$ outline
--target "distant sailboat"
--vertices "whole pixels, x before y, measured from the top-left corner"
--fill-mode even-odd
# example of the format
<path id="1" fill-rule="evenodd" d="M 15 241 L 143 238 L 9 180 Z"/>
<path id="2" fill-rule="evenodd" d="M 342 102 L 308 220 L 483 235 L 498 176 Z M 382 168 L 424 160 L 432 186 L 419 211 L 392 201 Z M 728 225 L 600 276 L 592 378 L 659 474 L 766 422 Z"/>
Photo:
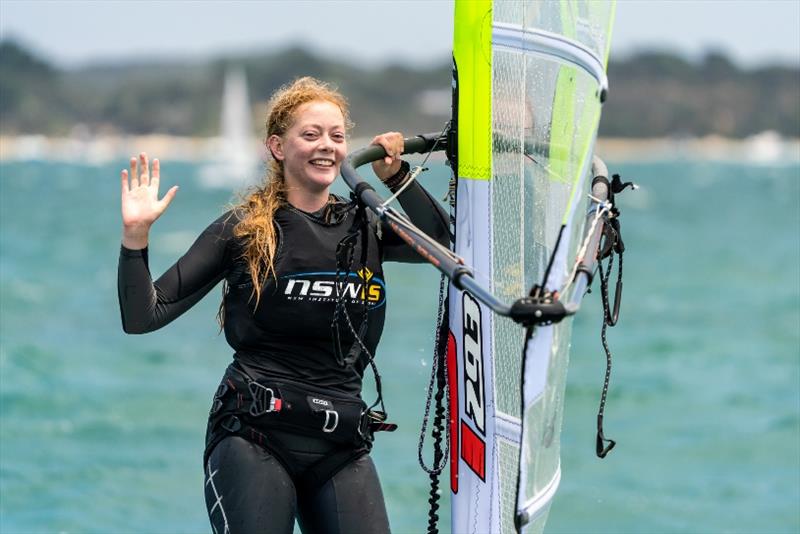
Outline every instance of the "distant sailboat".
<path id="1" fill-rule="evenodd" d="M 247 185 L 259 178 L 260 157 L 254 143 L 250 105 L 244 69 L 240 68 L 230 68 L 226 71 L 222 101 L 221 122 L 221 137 L 215 141 L 214 157 L 202 168 L 200 177 L 203 183 L 210 187 L 234 187 Z"/>

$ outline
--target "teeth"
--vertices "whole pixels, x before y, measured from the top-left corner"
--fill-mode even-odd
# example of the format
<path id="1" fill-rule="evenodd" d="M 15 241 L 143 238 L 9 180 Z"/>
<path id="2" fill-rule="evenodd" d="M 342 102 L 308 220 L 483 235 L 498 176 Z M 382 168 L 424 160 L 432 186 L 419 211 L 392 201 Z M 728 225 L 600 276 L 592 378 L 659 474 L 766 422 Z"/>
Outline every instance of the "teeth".
<path id="1" fill-rule="evenodd" d="M 312 160 L 311 163 L 315 165 L 319 165 L 327 167 L 333 166 L 333 162 L 329 160 Z"/>

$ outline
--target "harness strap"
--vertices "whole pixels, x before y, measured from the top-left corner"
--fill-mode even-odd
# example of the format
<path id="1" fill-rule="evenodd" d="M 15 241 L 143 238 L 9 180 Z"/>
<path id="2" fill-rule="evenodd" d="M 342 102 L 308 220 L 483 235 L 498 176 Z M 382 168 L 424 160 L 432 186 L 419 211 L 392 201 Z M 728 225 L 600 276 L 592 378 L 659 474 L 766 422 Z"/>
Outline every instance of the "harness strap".
<path id="1" fill-rule="evenodd" d="M 348 366 L 352 368 L 356 362 L 363 358 L 373 371 L 376 393 L 376 400 L 367 408 L 368 412 L 379 405 L 382 413 L 386 413 L 384 402 L 383 403 L 381 377 L 374 360 L 374 356 L 364 344 L 367 332 L 369 312 L 369 306 L 366 298 L 363 298 L 363 308 L 361 322 L 357 332 L 344 303 L 344 294 L 337 289 L 337 299 L 331 323 L 334 353 L 338 364 L 343 367 Z M 337 244 L 336 259 L 337 263 L 336 278 L 338 283 L 342 274 L 346 279 L 352 271 L 354 259 L 354 250 L 360 233 L 362 238 L 361 259 L 362 272 L 366 275 L 367 266 L 369 235 L 369 222 L 366 205 L 358 199 L 357 195 L 351 195 L 356 205 L 356 211 L 352 225 L 346 236 Z M 344 354 L 341 339 L 340 324 L 342 316 L 354 339 L 346 355 Z M 367 292 L 368 276 L 364 276 L 363 291 Z"/>
<path id="2" fill-rule="evenodd" d="M 335 355 L 340 366 L 353 366 L 363 354 L 361 341 L 366 338 L 368 323 L 368 304 L 367 299 L 363 297 L 363 307 L 360 324 L 356 333 L 341 296 L 337 292 L 337 301 L 332 323 Z M 354 200 L 356 204 L 356 209 L 351 227 L 347 234 L 337 245 L 336 257 L 337 261 L 337 283 L 341 275 L 346 280 L 352 271 L 354 259 L 354 251 L 360 235 L 361 241 L 361 247 L 360 264 L 362 269 L 366 269 L 368 254 L 369 233 L 366 207 L 356 196 Z M 342 315 L 355 338 L 346 354 L 341 344 L 340 321 Z M 365 292 L 368 279 L 365 275 L 363 292 Z"/>
<path id="3" fill-rule="evenodd" d="M 237 435 L 271 450 L 296 481 L 311 476 L 310 485 L 327 480 L 347 463 L 371 450 L 375 431 L 395 431 L 397 425 L 385 422 L 386 414 L 368 409 L 362 400 L 331 395 L 310 386 L 285 381 L 263 382 L 254 380 L 242 370 L 231 364 L 216 392 L 210 413 L 206 439 L 205 462 L 215 446 L 228 435 Z M 331 441 L 339 446 L 316 465 L 302 473 L 295 472 L 280 442 L 270 435 L 270 429 L 281 430 Z"/>

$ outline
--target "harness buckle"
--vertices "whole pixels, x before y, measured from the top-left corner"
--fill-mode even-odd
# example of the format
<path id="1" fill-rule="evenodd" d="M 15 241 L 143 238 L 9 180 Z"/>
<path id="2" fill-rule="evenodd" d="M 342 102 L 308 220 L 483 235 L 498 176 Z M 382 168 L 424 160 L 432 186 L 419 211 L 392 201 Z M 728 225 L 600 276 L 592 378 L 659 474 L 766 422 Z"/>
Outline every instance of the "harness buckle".
<path id="1" fill-rule="evenodd" d="M 362 412 L 361 419 L 358 428 L 358 433 L 361 438 L 370 442 L 374 440 L 374 433 L 377 431 L 385 431 L 392 432 L 396 430 L 397 426 L 396 424 L 386 422 L 387 416 L 383 411 L 372 410 Z"/>
<path id="2" fill-rule="evenodd" d="M 338 425 L 339 420 L 339 416 L 337 411 L 333 410 L 325 410 L 325 422 L 322 428 L 323 432 L 329 433 L 334 432 Z"/>
<path id="3" fill-rule="evenodd" d="M 224 397 L 228 390 L 228 385 L 223 382 L 218 387 L 215 393 L 212 405 L 210 412 L 210 416 L 216 414 L 223 406 L 222 398 Z"/>
<path id="4" fill-rule="evenodd" d="M 267 413 L 280 411 L 281 407 L 281 399 L 275 396 L 273 389 L 264 386 L 252 380 L 248 385 L 252 398 L 251 404 L 249 410 L 250 415 L 254 417 L 258 417 Z"/>
<path id="5" fill-rule="evenodd" d="M 229 432 L 236 434 L 242 428 L 242 424 L 239 418 L 232 414 L 220 423 L 221 427 Z"/>
<path id="6" fill-rule="evenodd" d="M 368 415 L 367 411 L 362 411 L 359 423 L 357 428 L 358 434 L 363 440 L 368 441 L 372 441 L 373 437 L 370 431 L 370 419 Z"/>

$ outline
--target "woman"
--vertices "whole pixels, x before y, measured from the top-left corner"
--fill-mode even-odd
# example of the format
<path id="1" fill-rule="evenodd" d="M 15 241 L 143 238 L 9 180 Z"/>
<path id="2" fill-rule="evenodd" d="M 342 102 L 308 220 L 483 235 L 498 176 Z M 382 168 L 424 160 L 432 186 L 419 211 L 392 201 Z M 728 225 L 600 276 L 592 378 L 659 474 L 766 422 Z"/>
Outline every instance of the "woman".
<path id="1" fill-rule="evenodd" d="M 158 199 L 159 163 L 154 159 L 151 171 L 146 153 L 131 159 L 130 172 L 122 171 L 122 204 L 123 234 L 117 283 L 124 331 L 141 334 L 162 327 L 190 308 L 223 279 L 225 295 L 219 312 L 227 340 L 236 352 L 221 382 L 210 412 L 205 457 L 207 508 L 214 532 L 292 532 L 295 516 L 304 532 L 389 532 L 389 526 L 377 473 L 369 455 L 374 431 L 384 427 L 380 412 L 370 410 L 360 398 L 364 369 L 370 365 L 383 328 L 386 298 L 381 261 L 420 261 L 414 251 L 357 205 L 329 194 L 347 150 L 348 107 L 342 95 L 313 78 L 303 78 L 276 91 L 270 103 L 266 144 L 273 157 L 265 184 L 209 226 L 181 259 L 153 283 L 147 265 L 148 230 L 175 197 L 177 186 Z M 437 203 L 414 181 L 398 199 L 416 225 L 443 243 L 448 241 L 448 218 Z M 391 131 L 372 140 L 384 148 L 388 156 L 372 165 L 377 176 L 393 191 L 404 185 L 409 165 L 401 160 L 403 136 Z"/>

